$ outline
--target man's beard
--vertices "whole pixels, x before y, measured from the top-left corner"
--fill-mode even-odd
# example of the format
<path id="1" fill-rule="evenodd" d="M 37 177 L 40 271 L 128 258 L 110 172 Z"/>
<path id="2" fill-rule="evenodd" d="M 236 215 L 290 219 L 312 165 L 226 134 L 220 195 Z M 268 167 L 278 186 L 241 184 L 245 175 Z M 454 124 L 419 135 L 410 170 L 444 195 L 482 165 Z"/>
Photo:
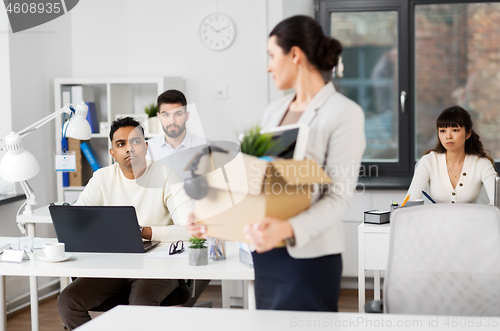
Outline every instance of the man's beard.
<path id="1" fill-rule="evenodd" d="M 171 138 L 176 138 L 178 137 L 185 131 L 186 127 L 185 123 L 180 127 L 176 125 L 171 125 L 167 127 L 163 127 L 163 129 L 166 135 Z M 177 130 L 175 131 L 170 131 L 169 129 L 171 128 L 177 128 Z"/>

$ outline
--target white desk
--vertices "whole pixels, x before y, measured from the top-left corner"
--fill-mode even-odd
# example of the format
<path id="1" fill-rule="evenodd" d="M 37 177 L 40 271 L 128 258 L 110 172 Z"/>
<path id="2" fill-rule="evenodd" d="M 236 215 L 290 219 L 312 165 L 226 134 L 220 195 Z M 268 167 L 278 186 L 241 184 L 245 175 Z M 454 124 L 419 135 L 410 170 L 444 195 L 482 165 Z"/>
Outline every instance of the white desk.
<path id="1" fill-rule="evenodd" d="M 253 282 L 254 278 L 254 270 L 247 267 L 239 262 L 238 248 L 235 242 L 227 242 L 227 259 L 222 261 L 211 261 L 205 266 L 190 266 L 187 259 L 145 259 L 145 254 L 138 254 L 74 253 L 71 259 L 65 262 L 57 263 L 47 263 L 35 258 L 30 261 L 25 261 L 20 264 L 0 263 L 0 317 L 0 331 L 6 331 L 5 276 L 21 276 L 78 277 L 84 277 L 156 279 L 199 279 L 244 280 L 248 281 L 247 299 L 249 309 L 255 309 L 255 299 Z M 38 322 L 38 310 L 32 308 L 32 321 Z M 14 238 L 0 238 L 2 242 L 16 239 Z M 38 330 L 38 324 L 32 324 L 32 330 Z M 36 291 L 31 291 L 32 296 L 36 295 Z M 31 298 L 32 305 L 34 300 Z"/>
<path id="2" fill-rule="evenodd" d="M 158 307 L 136 306 L 118 306 L 78 328 L 77 331 L 107 331 L 111 330 L 130 331 L 144 330 L 146 324 L 148 329 L 159 330 L 203 330 L 276 331 L 304 329 L 309 330 L 398 330 L 451 330 L 456 331 L 467 330 L 488 326 L 483 329 L 497 329 L 500 324 L 500 318 L 476 317 L 456 317 L 413 315 L 340 313 L 311 312 L 248 310 L 229 310 L 197 308 Z"/>
<path id="3" fill-rule="evenodd" d="M 362 223 L 358 227 L 358 282 L 359 312 L 364 313 L 365 295 L 365 270 L 374 270 L 374 300 L 380 300 L 380 271 L 385 269 L 386 271 L 389 253 L 390 233 L 390 224 L 375 225 Z"/>

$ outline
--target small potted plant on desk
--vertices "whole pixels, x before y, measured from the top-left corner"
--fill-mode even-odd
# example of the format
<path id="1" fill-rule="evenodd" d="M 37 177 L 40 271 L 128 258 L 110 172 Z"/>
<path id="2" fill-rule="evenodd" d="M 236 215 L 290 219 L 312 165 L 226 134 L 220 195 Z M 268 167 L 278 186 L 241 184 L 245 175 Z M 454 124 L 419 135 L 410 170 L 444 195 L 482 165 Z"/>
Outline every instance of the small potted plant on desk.
<path id="1" fill-rule="evenodd" d="M 189 247 L 188 259 L 189 257 L 189 265 L 199 266 L 202 265 L 207 265 L 208 263 L 208 249 L 206 245 L 205 247 L 205 239 L 200 239 L 191 237 L 189 241 L 193 244 Z"/>

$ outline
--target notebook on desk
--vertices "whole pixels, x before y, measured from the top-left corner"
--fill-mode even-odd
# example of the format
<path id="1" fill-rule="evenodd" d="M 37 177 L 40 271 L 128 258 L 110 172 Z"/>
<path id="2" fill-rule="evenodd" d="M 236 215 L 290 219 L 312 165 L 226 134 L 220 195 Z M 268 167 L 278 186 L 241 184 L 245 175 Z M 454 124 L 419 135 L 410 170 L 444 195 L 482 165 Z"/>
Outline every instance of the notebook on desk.
<path id="1" fill-rule="evenodd" d="M 157 246 L 161 242 L 157 241 L 143 241 L 139 229 L 135 208 L 131 206 L 50 206 L 49 209 L 58 240 L 65 243 L 66 252 L 90 252 L 113 253 L 143 253 L 148 251 Z"/>

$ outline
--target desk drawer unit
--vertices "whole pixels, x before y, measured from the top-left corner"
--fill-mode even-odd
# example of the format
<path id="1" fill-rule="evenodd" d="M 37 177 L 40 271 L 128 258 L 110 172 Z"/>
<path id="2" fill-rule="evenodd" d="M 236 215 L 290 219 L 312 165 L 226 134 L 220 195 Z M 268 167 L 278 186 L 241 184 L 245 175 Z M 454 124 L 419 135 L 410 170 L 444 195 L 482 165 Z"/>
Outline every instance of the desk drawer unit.
<path id="1" fill-rule="evenodd" d="M 389 252 L 389 240 L 390 234 L 382 233 L 365 233 L 364 257 L 364 265 L 365 269 L 372 270 L 386 270 L 388 260 Z"/>

